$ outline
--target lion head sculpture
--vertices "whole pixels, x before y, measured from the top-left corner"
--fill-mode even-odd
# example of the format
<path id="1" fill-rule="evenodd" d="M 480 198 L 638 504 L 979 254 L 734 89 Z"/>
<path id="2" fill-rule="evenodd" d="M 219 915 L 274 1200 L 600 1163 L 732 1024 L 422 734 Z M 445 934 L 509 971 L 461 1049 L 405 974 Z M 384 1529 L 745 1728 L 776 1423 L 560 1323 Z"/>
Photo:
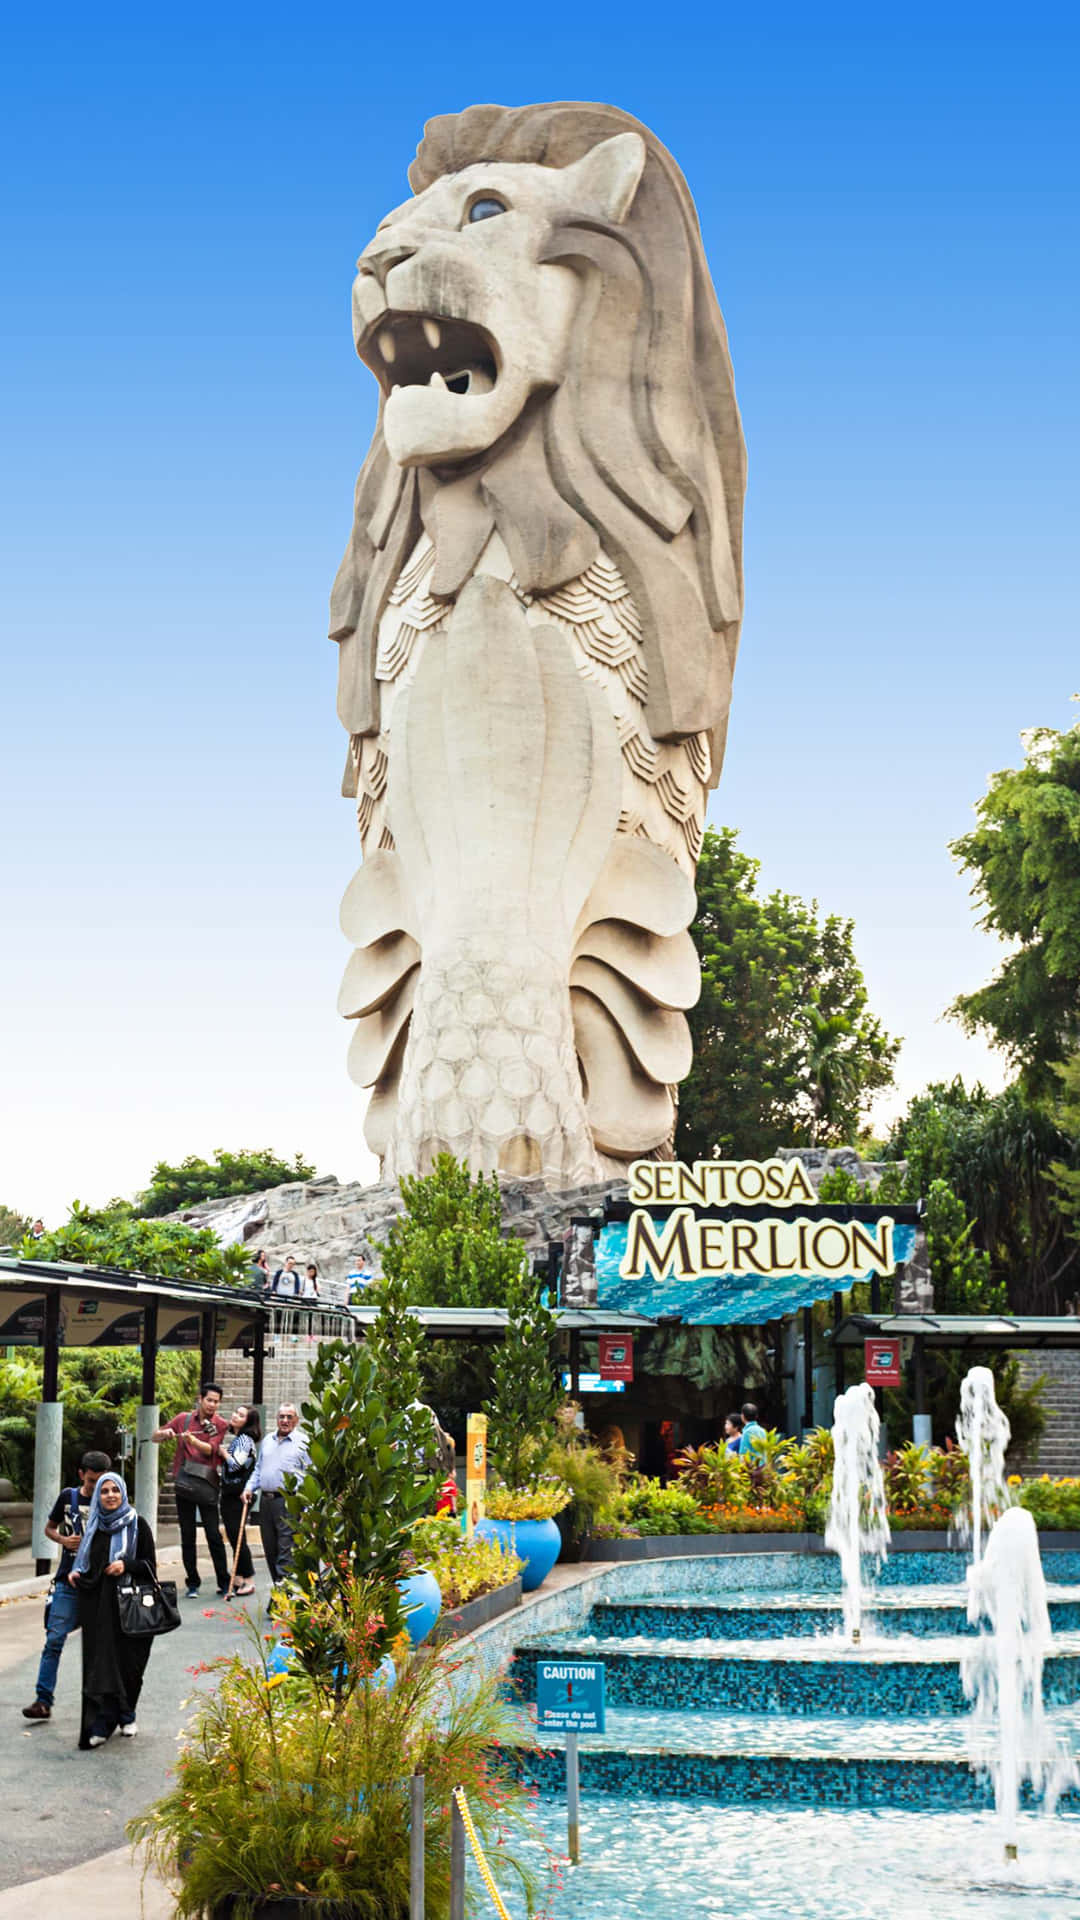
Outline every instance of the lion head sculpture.
<path id="1" fill-rule="evenodd" d="M 689 192 L 672 158 L 648 130 L 614 107 L 568 103 L 509 109 L 485 105 L 429 122 L 409 178 L 415 196 L 388 215 L 360 257 L 353 299 L 355 347 L 381 389 L 377 430 L 357 484 L 354 529 L 332 593 L 331 633 L 340 643 L 339 714 L 351 737 L 344 791 L 356 795 L 364 864 L 347 893 L 341 924 L 355 944 L 338 1006 L 354 1024 L 349 1071 L 372 1092 L 365 1133 L 389 1174 L 420 1170 L 444 1146 L 484 1169 L 541 1173 L 554 1185 L 592 1179 L 643 1152 L 671 1152 L 675 1087 L 690 1065 L 686 1010 L 698 996 L 698 962 L 688 930 L 708 792 L 722 763 L 741 607 L 741 515 L 745 459 L 726 338 Z"/>
<path id="2" fill-rule="evenodd" d="M 429 122 L 408 178 L 416 196 L 388 216 L 361 257 L 354 292 L 354 340 L 382 389 L 376 434 L 357 484 L 354 528 L 331 598 L 331 633 L 341 643 L 339 714 L 350 735 L 370 734 L 380 727 L 374 661 L 376 629 L 395 579 L 423 524 L 437 524 L 438 566 L 431 590 L 451 596 L 460 589 L 494 524 L 526 592 L 555 588 L 581 575 L 603 544 L 620 567 L 638 608 L 649 678 L 648 719 L 656 739 L 706 731 L 712 736 L 712 781 L 719 777 L 741 610 L 741 517 L 745 458 L 725 329 L 706 264 L 693 200 L 672 157 L 644 126 L 610 105 L 563 103 L 515 108 L 479 106 Z"/>

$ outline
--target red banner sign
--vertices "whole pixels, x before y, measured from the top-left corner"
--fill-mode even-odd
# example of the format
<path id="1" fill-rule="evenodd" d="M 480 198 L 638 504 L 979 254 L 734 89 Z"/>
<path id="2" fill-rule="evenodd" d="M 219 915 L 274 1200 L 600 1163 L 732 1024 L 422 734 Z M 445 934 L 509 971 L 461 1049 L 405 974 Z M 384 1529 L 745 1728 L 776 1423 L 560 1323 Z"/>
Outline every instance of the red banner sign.
<path id="1" fill-rule="evenodd" d="M 633 1336 L 602 1334 L 598 1336 L 599 1354 L 598 1370 L 600 1378 L 633 1382 Z"/>
<path id="2" fill-rule="evenodd" d="M 902 1381 L 901 1364 L 901 1347 L 899 1338 L 866 1339 L 865 1346 L 865 1378 L 868 1383 L 875 1386 L 899 1387 Z"/>

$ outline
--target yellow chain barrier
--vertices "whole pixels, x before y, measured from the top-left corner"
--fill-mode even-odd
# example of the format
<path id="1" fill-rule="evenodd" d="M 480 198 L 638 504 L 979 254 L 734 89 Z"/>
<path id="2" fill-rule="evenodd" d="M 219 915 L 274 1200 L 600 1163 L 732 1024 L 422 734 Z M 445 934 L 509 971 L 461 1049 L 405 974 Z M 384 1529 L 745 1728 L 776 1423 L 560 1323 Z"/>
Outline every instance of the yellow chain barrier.
<path id="1" fill-rule="evenodd" d="M 454 1799 L 459 1809 L 475 1860 L 485 1885 L 490 1895 L 500 1920 L 510 1920 L 510 1916 L 498 1891 L 481 1846 L 463 1788 L 454 1789 Z"/>

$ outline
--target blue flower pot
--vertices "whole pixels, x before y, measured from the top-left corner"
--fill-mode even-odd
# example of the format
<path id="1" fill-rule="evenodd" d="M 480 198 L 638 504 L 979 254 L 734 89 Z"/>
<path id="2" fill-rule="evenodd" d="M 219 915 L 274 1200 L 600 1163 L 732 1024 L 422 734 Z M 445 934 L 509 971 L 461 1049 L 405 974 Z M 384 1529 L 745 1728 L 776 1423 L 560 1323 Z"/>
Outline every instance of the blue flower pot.
<path id="1" fill-rule="evenodd" d="M 406 1625 L 412 1646 L 420 1645 L 431 1632 L 442 1610 L 442 1595 L 436 1579 L 430 1571 L 422 1570 L 397 1582 L 398 1591 L 406 1611 Z"/>
<path id="2" fill-rule="evenodd" d="M 476 1537 L 500 1542 L 504 1548 L 514 1551 L 526 1563 L 521 1576 L 523 1593 L 533 1591 L 541 1585 L 558 1559 L 561 1546 L 561 1536 L 554 1517 L 506 1521 L 485 1517 L 476 1527 Z"/>

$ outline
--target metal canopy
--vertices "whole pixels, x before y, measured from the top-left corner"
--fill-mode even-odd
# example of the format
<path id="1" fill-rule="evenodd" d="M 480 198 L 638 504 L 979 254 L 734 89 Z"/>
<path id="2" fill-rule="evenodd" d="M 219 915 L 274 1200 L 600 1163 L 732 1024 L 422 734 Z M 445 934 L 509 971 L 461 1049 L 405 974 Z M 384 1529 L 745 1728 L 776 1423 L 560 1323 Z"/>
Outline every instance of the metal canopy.
<path id="1" fill-rule="evenodd" d="M 508 1318 L 506 1308 L 451 1308 L 410 1306 L 408 1311 L 428 1338 L 484 1340 L 504 1337 Z M 653 1328 L 657 1324 L 654 1319 L 628 1312 L 563 1308 L 554 1312 L 559 1331 L 591 1333 Z M 349 1311 L 359 1330 L 366 1330 L 375 1322 L 377 1308 L 353 1306 Z"/>
<path id="2" fill-rule="evenodd" d="M 0 1256 L 0 1345 L 45 1345 L 45 1302 L 51 1296 L 59 1299 L 59 1343 L 63 1348 L 140 1346 L 146 1308 L 157 1307 L 157 1347 L 198 1349 L 202 1342 L 201 1316 L 215 1313 L 218 1347 L 236 1346 L 253 1337 L 256 1321 L 265 1317 L 270 1307 L 254 1291 L 180 1281 L 79 1264 Z"/>
<path id="3" fill-rule="evenodd" d="M 927 1349 L 1019 1349 L 1080 1348 L 1080 1316 L 1044 1317 L 921 1315 L 884 1315 L 850 1314 L 843 1319 L 832 1336 L 834 1344 L 843 1347 L 861 1346 L 865 1339 L 883 1337 L 917 1337 Z"/>

